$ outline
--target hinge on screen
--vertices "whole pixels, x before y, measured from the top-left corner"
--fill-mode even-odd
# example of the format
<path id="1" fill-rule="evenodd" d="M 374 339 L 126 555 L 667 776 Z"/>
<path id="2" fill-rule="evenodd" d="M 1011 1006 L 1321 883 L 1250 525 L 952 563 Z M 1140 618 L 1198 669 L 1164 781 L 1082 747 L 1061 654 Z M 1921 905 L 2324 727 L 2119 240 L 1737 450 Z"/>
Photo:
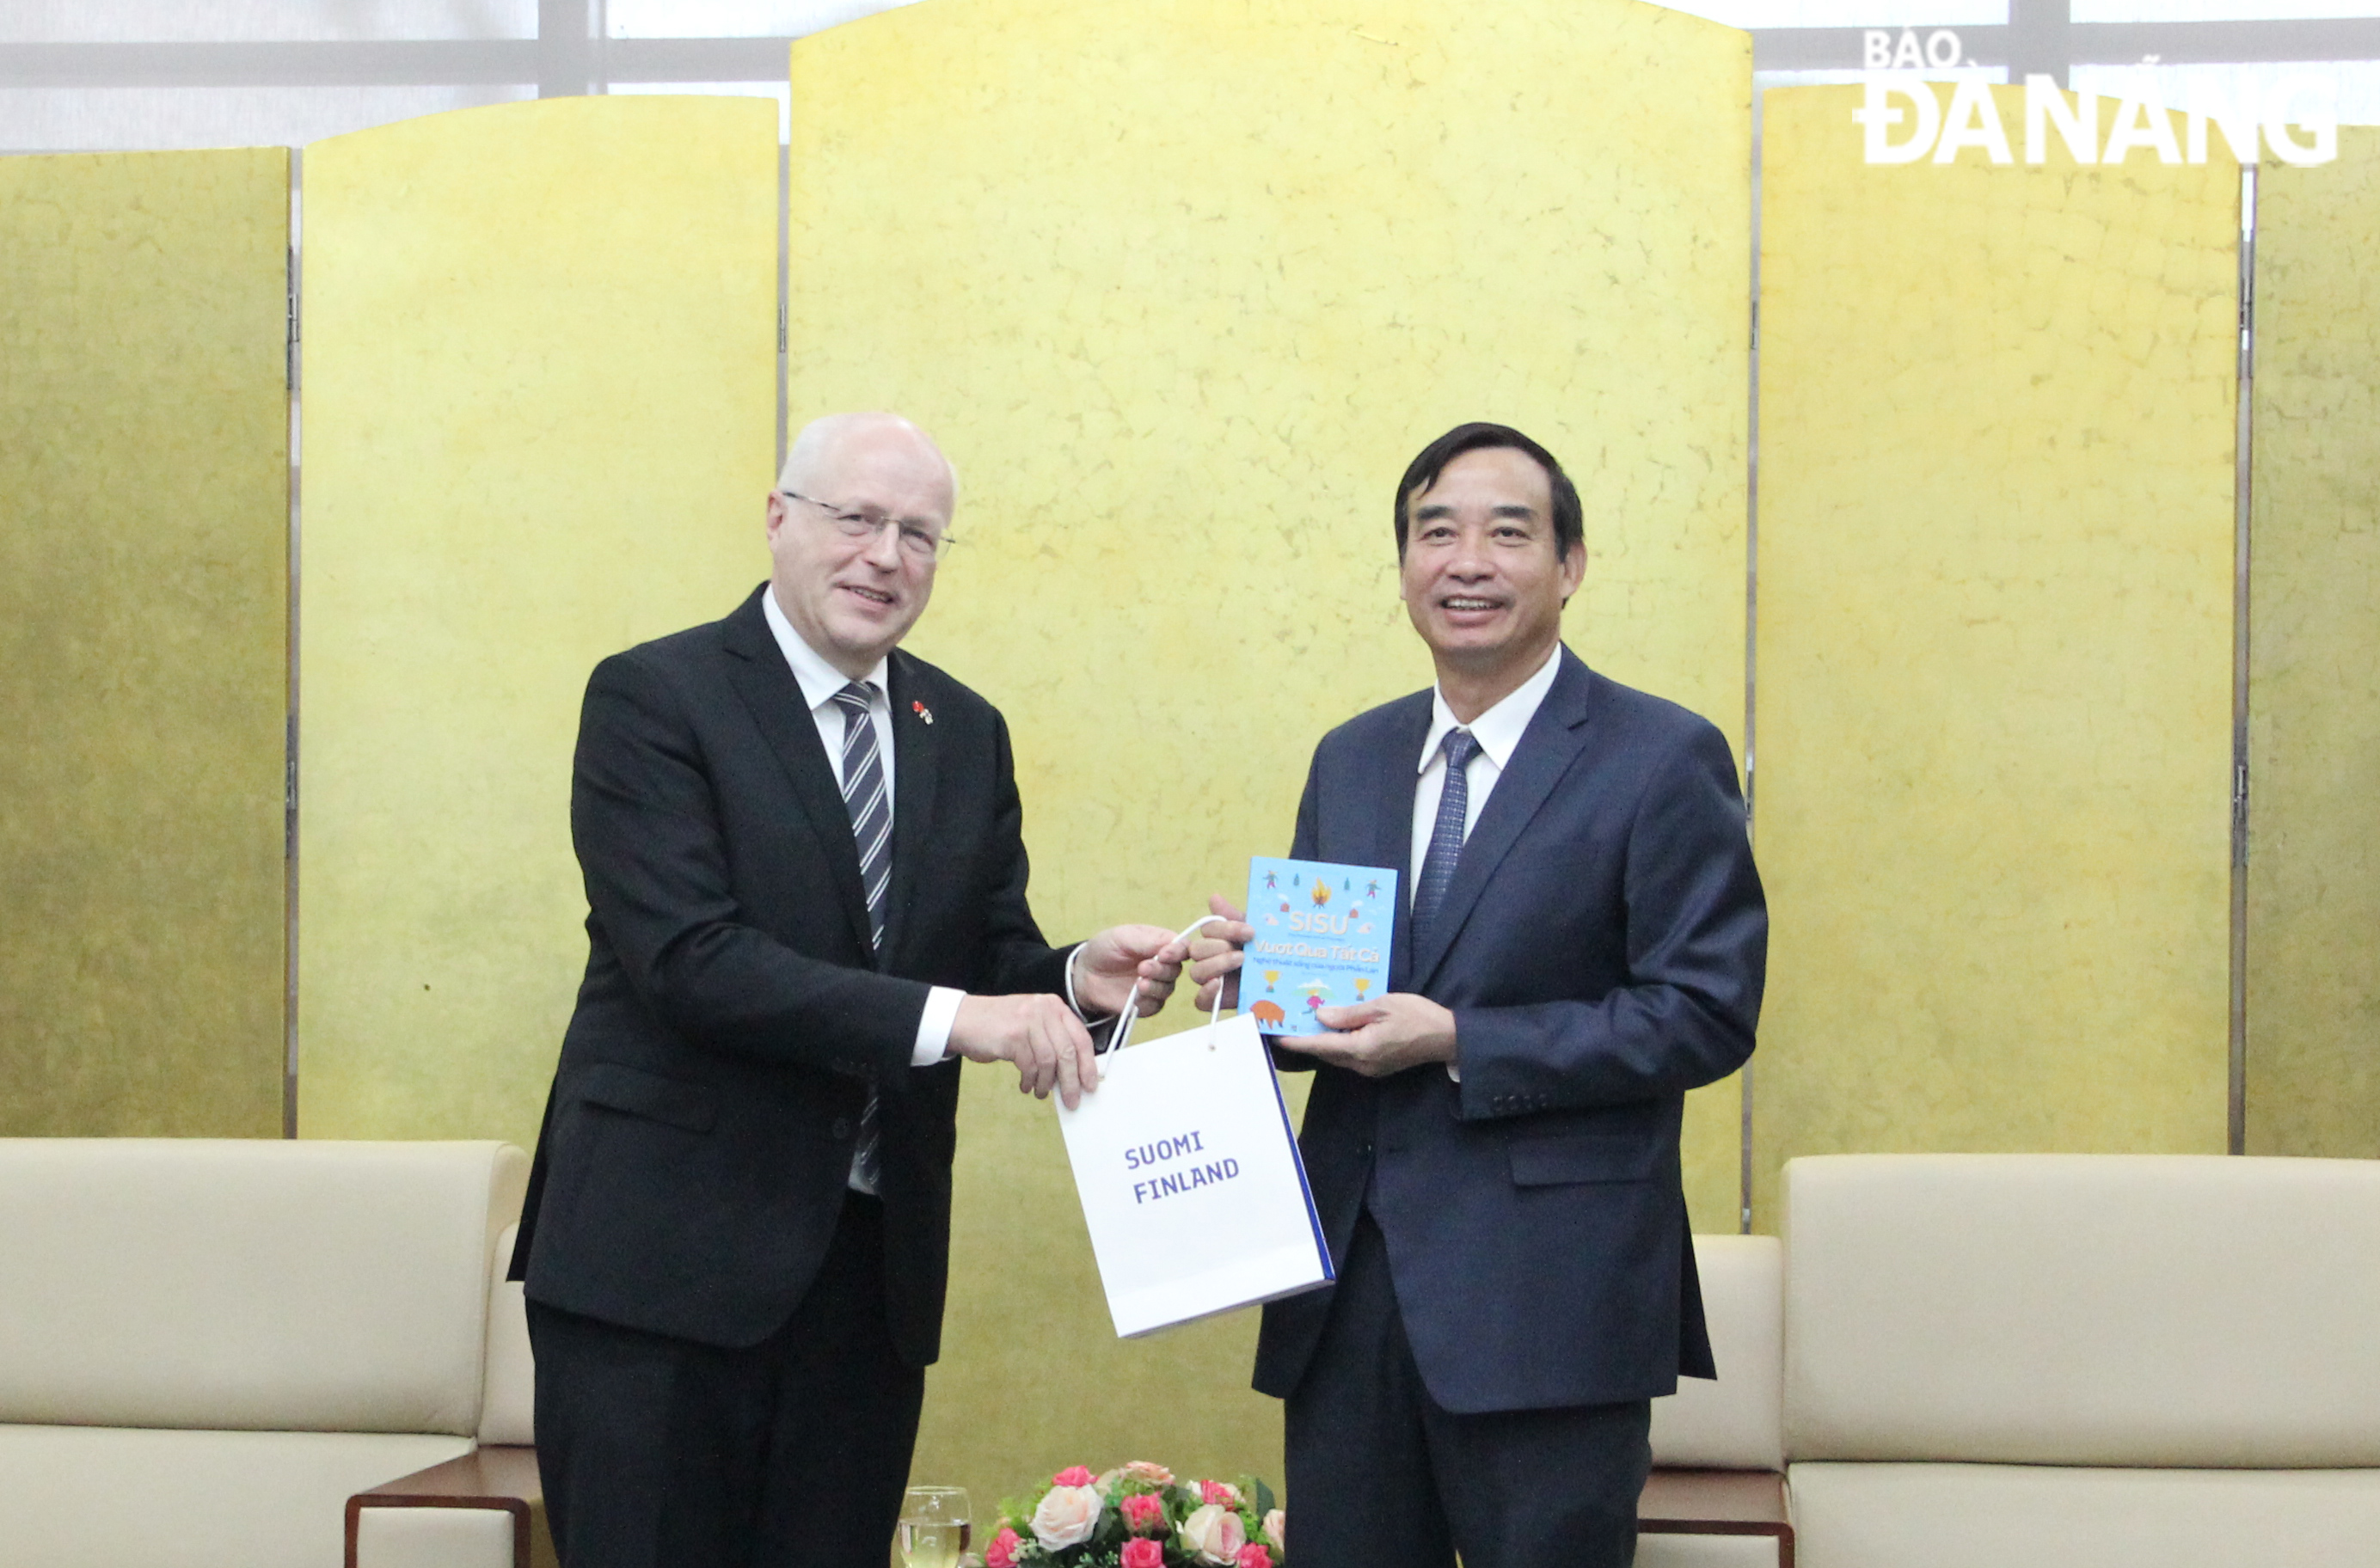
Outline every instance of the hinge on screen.
<path id="1" fill-rule="evenodd" d="M 297 385 L 299 335 L 298 303 L 297 282 L 297 261 L 293 249 L 287 252 L 285 278 L 285 380 L 286 389 L 294 391 Z"/>
<path id="2" fill-rule="evenodd" d="M 2248 816 L 2249 770 L 2245 760 L 2235 760 L 2231 812 L 2231 832 L 2235 864 L 2244 866 L 2247 860 L 2248 845 Z"/>

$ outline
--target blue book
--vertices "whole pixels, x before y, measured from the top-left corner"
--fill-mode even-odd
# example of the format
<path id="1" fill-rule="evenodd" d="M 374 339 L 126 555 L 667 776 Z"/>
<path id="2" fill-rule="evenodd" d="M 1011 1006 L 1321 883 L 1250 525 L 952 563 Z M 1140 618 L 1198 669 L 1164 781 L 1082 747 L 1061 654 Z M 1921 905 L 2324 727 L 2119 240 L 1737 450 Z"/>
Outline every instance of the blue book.
<path id="1" fill-rule="evenodd" d="M 1293 1041 L 1330 1034 L 1312 1016 L 1318 1007 L 1348 1005 L 1378 996 L 1387 990 L 1393 930 L 1400 907 L 1396 871 L 1372 867 L 1253 856 L 1246 907 L 1255 936 L 1245 949 L 1238 1006 L 1254 1016 L 1268 1037 Z"/>

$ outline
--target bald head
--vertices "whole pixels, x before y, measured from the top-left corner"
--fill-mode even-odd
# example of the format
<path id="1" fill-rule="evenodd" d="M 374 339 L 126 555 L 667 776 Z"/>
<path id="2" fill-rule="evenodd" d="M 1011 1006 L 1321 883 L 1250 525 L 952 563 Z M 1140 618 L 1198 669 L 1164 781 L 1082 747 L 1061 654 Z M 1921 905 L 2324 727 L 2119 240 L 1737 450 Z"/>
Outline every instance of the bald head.
<path id="1" fill-rule="evenodd" d="M 896 475 L 908 484 L 939 485 L 942 502 L 941 512 L 946 519 L 955 508 L 956 471 L 930 437 L 910 420 L 890 412 L 845 412 L 819 417 L 803 427 L 791 444 L 779 480 L 779 489 L 808 495 L 831 496 L 858 470 L 888 478 Z"/>

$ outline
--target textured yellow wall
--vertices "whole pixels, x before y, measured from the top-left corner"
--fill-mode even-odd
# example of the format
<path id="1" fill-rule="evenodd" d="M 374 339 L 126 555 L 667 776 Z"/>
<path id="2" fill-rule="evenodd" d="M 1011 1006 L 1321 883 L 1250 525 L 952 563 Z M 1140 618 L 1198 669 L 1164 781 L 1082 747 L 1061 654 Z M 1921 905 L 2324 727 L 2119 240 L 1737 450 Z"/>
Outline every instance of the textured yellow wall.
<path id="1" fill-rule="evenodd" d="M 1973 151 L 1953 165 L 1864 166 L 1852 88 L 1773 90 L 1765 96 L 1756 841 L 1775 929 L 1756 1110 L 1760 1223 L 1774 1226 L 1775 1172 L 1798 1153 L 1892 1149 L 2221 1151 L 2226 1131 L 2237 168 L 2225 161 L 2164 168 L 2142 152 L 2119 168 L 1990 166 Z M 2022 141 L 2022 91 L 2000 91 L 2001 115 Z"/>
<path id="2" fill-rule="evenodd" d="M 283 800 L 288 453 L 285 347 L 288 156 L 274 150 L 0 158 L 0 1135 L 277 1136 L 283 1101 Z"/>
<path id="3" fill-rule="evenodd" d="M 913 645 L 1000 702 L 1015 729 L 1039 916 L 1056 937 L 1123 918 L 1186 923 L 1210 892 L 1244 889 L 1247 855 L 1284 849 L 1311 745 L 1329 725 L 1429 680 L 1429 662 L 1396 602 L 1390 492 L 1415 450 L 1459 420 L 1492 417 L 1529 430 L 1566 460 L 1586 498 L 1590 569 L 1566 629 L 1587 661 L 1742 731 L 1749 57 L 1745 35 L 1627 0 L 1531 0 L 1483 9 L 1419 0 L 1286 6 L 1208 0 L 1119 7 L 1094 0 L 939 0 L 821 33 L 794 46 L 790 395 L 795 416 L 849 405 L 901 408 L 941 437 L 963 474 L 956 547 Z M 1184 1467 L 1279 1470 L 1277 1406 L 1246 1392 L 1253 1314 L 1125 1346 L 1112 1341 L 1050 1112 L 975 1075 L 964 1112 L 950 1348 L 933 1379 L 917 1471 L 993 1495 L 1058 1464 L 1148 1455 Z M 1689 1187 L 1701 1225 L 1733 1229 L 1737 1100 L 1732 1082 L 1695 1100 Z"/>
<path id="4" fill-rule="evenodd" d="M 2374 801 L 2380 793 L 2380 130 L 2342 128 L 2337 163 L 2305 169 L 2269 164 L 2259 172 L 2252 583 L 2248 1148 L 2252 1153 L 2380 1157 L 2380 857 Z"/>
<path id="5" fill-rule="evenodd" d="M 518 103 L 432 116 L 316 144 L 305 153 L 299 1130 L 323 1136 L 502 1136 L 531 1142 L 585 954 L 583 893 L 568 842 L 567 791 L 579 696 L 594 661 L 632 642 L 723 614 L 767 572 L 761 515 L 772 471 L 777 165 L 773 106 L 758 100 L 621 96 Z"/>

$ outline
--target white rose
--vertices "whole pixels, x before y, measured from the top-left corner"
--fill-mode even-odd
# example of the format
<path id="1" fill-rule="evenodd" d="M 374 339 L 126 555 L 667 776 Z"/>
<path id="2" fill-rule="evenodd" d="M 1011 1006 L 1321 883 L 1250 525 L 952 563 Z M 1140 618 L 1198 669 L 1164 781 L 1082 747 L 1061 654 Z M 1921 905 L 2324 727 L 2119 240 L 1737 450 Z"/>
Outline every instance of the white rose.
<path id="1" fill-rule="evenodd" d="M 1223 1504 L 1202 1504 L 1186 1517 L 1178 1531 L 1184 1547 L 1202 1562 L 1221 1565 L 1235 1564 L 1239 1551 L 1245 1543 L 1245 1529 L 1237 1513 Z"/>
<path id="2" fill-rule="evenodd" d="M 1030 1524 L 1036 1538 L 1045 1550 L 1056 1551 L 1087 1540 L 1095 1530 L 1102 1511 L 1102 1502 L 1094 1486 L 1052 1487 L 1036 1509 Z"/>
<path id="3" fill-rule="evenodd" d="M 1266 1513 L 1261 1522 L 1264 1536 L 1275 1552 L 1285 1554 L 1285 1512 L 1276 1507 Z"/>

